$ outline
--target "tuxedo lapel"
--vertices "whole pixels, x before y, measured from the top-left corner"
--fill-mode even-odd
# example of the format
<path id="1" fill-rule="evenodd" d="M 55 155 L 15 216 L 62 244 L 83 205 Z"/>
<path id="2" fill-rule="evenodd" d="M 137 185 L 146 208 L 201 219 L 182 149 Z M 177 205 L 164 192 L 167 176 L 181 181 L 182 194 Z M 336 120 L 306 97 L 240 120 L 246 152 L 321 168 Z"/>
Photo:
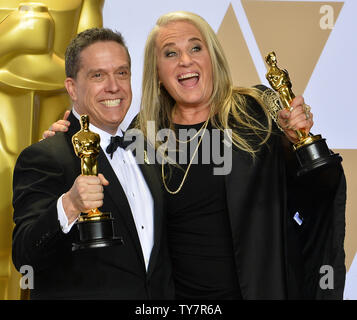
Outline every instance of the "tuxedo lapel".
<path id="1" fill-rule="evenodd" d="M 121 217 L 117 223 L 122 223 L 126 226 L 129 231 L 129 234 L 134 244 L 141 261 L 142 261 L 143 267 L 145 267 L 144 259 L 139 239 L 129 203 L 126 196 L 124 191 L 117 177 L 104 153 L 101 148 L 98 158 L 98 172 L 103 174 L 105 178 L 109 181 L 109 185 L 105 187 L 105 195 L 109 195 L 116 207 L 117 216 Z M 124 245 L 127 240 L 123 239 Z M 105 197 L 104 198 L 104 207 L 105 205 Z"/>
<path id="2" fill-rule="evenodd" d="M 71 112 L 67 120 L 70 122 L 70 126 L 69 126 L 67 134 L 71 137 L 70 138 L 81 129 L 80 123 L 78 119 L 74 116 L 73 112 Z"/>
<path id="3" fill-rule="evenodd" d="M 161 183 L 158 176 L 154 165 L 144 164 L 139 164 L 139 168 L 140 168 L 144 176 L 146 182 L 151 192 L 153 198 L 154 204 L 154 218 L 154 243 L 150 258 L 148 270 L 148 277 L 151 274 L 156 262 L 160 246 L 160 242 L 162 237 L 163 209 L 163 197 L 161 187 Z"/>

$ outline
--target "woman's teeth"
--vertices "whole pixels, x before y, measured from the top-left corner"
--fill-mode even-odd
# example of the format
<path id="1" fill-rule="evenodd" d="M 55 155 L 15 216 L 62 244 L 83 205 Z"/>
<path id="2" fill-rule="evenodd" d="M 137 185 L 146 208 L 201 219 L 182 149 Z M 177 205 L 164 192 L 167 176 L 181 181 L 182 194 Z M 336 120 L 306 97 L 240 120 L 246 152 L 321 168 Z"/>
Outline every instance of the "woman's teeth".
<path id="1" fill-rule="evenodd" d="M 199 76 L 198 73 L 185 73 L 187 74 L 180 75 L 178 78 L 178 80 L 182 80 L 194 77 L 198 77 Z"/>

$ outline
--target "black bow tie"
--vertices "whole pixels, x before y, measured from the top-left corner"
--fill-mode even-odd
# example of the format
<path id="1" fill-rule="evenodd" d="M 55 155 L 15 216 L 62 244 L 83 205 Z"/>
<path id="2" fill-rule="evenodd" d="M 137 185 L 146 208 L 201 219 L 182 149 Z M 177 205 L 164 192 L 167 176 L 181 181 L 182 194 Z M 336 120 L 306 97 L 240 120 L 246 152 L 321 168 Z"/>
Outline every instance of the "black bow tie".
<path id="1" fill-rule="evenodd" d="M 121 136 L 112 136 L 110 140 L 110 144 L 107 146 L 106 151 L 107 153 L 111 155 L 111 159 L 113 157 L 113 153 L 117 150 L 118 147 L 120 147 L 124 149 L 128 146 L 130 145 L 131 141 L 126 141 L 124 140 L 124 136 L 120 137 Z"/>

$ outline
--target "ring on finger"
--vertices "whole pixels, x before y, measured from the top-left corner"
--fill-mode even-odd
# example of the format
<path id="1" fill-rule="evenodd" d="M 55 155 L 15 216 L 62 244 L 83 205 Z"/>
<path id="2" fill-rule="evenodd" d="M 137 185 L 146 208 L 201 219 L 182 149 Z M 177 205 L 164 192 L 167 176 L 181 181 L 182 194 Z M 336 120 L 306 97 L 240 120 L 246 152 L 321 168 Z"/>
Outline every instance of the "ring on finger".
<path id="1" fill-rule="evenodd" d="M 303 106 L 303 110 L 309 112 L 311 109 L 312 108 L 308 105 L 304 103 L 302 106 Z"/>
<path id="2" fill-rule="evenodd" d="M 304 103 L 303 106 L 303 108 L 305 115 L 307 121 L 310 117 L 310 113 L 311 107 L 308 105 Z"/>

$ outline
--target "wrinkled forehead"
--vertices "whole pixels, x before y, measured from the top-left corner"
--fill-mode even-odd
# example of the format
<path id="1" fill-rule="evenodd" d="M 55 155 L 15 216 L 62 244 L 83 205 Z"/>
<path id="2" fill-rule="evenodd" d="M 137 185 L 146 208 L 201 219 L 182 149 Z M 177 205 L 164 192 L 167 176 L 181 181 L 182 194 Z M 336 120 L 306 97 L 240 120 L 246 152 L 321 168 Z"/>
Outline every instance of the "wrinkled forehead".
<path id="1" fill-rule="evenodd" d="M 181 41 L 186 41 L 190 39 L 196 39 L 205 42 L 205 40 L 201 32 L 197 26 L 193 23 L 185 20 L 181 20 L 177 21 L 171 21 L 164 25 L 158 27 L 156 38 L 156 42 L 155 43 L 157 48 L 160 49 L 164 46 L 168 44 L 175 44 Z"/>
<path id="2" fill-rule="evenodd" d="M 79 70 L 88 69 L 99 69 L 104 68 L 110 66 L 117 66 L 115 67 L 125 66 L 130 69 L 130 59 L 126 50 L 124 46 L 114 41 L 98 41 L 88 46 L 82 50 L 80 54 L 79 65 Z"/>

